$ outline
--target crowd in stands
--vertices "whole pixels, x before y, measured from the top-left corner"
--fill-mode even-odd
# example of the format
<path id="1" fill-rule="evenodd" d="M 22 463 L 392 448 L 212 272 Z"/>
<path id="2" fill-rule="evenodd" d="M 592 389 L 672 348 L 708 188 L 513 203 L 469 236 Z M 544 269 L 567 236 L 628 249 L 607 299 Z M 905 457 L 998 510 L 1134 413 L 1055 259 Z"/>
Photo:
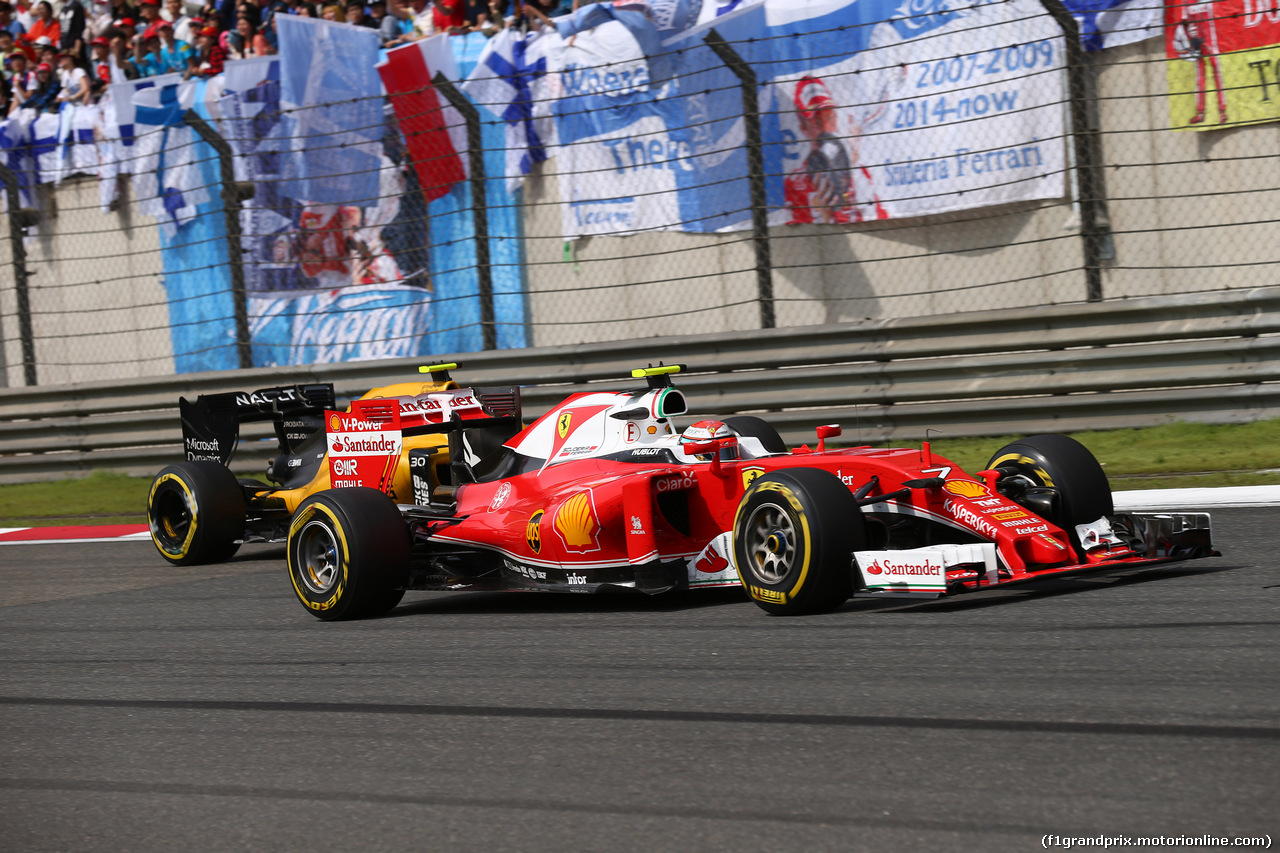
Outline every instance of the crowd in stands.
<path id="1" fill-rule="evenodd" d="M 57 9 L 47 0 L 0 0 L 0 55 L 3 59 L 3 81 L 0 85 L 0 119 L 18 109 L 57 112 L 65 101 L 87 104 L 99 99 L 109 83 L 171 73 L 210 78 L 223 72 L 225 61 L 275 54 L 278 49 L 276 20 L 281 15 L 309 16 L 378 30 L 384 47 L 394 47 L 444 32 L 460 34 L 476 31 L 490 34 L 521 19 L 544 23 L 592 0 L 347 0 L 345 4 L 301 0 L 211 0 L 200 5 L 189 0 L 63 0 Z"/>

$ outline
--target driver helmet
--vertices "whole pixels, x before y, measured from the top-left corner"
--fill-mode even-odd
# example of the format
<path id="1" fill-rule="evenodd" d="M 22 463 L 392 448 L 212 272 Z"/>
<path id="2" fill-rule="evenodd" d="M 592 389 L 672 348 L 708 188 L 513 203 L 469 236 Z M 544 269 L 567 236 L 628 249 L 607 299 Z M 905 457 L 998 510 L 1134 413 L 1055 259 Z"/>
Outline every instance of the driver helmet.
<path id="1" fill-rule="evenodd" d="M 680 442 L 682 447 L 692 443 L 700 443 L 728 437 L 733 440 L 722 446 L 720 452 L 720 460 L 738 459 L 739 451 L 736 434 L 733 429 L 723 422 L 715 420 L 703 420 L 695 423 L 685 429 L 681 436 Z M 709 458 L 709 454 L 700 454 L 699 458 Z"/>

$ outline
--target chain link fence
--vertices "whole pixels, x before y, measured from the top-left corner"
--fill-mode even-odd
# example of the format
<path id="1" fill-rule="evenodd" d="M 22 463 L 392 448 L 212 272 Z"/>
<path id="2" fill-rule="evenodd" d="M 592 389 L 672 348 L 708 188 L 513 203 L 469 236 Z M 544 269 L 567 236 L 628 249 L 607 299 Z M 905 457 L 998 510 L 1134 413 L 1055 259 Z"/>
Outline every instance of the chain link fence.
<path id="1" fill-rule="evenodd" d="M 956 11 L 935 2 L 829 19 L 751 10 L 646 41 L 615 13 L 556 32 L 510 28 L 492 36 L 443 36 L 386 53 L 336 23 L 299 21 L 299 35 L 282 33 L 282 55 L 235 62 L 214 82 L 162 78 L 113 84 L 103 102 L 61 114 L 11 115 L 4 132 L 7 226 L 0 229 L 0 365 L 9 386 L 450 353 L 999 310 L 1176 293 L 1208 293 L 1276 284 L 1280 247 L 1268 237 L 1279 212 L 1276 125 L 1252 103 L 1280 92 L 1261 70 L 1268 47 L 1234 59 L 1225 46 L 1187 47 L 1186 32 L 1209 25 L 1177 6 L 1147 8 L 1150 36 L 1089 53 L 1090 28 L 1052 0 L 1005 0 Z"/>

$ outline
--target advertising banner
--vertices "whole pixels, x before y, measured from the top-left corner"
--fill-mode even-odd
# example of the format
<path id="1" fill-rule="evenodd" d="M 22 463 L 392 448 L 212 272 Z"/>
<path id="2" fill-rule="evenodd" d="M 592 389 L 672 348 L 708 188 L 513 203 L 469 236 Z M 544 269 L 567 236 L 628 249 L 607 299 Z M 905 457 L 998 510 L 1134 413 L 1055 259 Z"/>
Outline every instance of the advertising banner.
<path id="1" fill-rule="evenodd" d="M 1234 125 L 1280 120 L 1280 7 L 1275 0 L 1202 0 L 1198 2 L 1168 1 L 1165 8 L 1165 39 L 1171 127 L 1180 130 L 1202 130 Z"/>
<path id="2" fill-rule="evenodd" d="M 771 224 L 850 223 L 927 215 L 1005 203 L 1062 197 L 1065 192 L 1064 112 L 1065 80 L 1061 31 L 1035 0 L 1020 0 L 955 8 L 943 0 L 819 0 L 804 4 L 756 4 L 716 18 L 664 42 L 663 66 L 641 48 L 646 33 L 631 20 L 617 17 L 575 34 L 564 50 L 560 100 L 556 104 L 564 230 L 566 237 L 658 230 L 717 231 L 750 227 L 750 197 L 739 81 L 702 39 L 712 26 L 756 72 L 761 84 L 760 110 Z"/>
<path id="3" fill-rule="evenodd" d="M 336 488 L 364 486 L 391 493 L 395 472 L 401 460 L 403 439 L 401 430 L 399 406 L 396 401 L 371 400 L 365 401 L 357 400 L 352 403 L 350 413 L 331 411 L 324 412 L 331 485 Z"/>

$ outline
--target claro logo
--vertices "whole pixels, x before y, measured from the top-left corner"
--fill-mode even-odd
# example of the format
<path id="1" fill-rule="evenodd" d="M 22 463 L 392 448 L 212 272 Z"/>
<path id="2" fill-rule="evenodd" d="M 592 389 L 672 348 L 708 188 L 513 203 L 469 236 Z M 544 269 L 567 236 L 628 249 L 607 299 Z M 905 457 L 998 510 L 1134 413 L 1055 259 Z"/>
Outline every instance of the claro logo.
<path id="1" fill-rule="evenodd" d="M 655 492 L 662 493 L 671 491 L 690 490 L 696 486 L 696 478 L 691 474 L 687 474 L 682 476 L 672 476 L 659 478 L 655 480 Z"/>

